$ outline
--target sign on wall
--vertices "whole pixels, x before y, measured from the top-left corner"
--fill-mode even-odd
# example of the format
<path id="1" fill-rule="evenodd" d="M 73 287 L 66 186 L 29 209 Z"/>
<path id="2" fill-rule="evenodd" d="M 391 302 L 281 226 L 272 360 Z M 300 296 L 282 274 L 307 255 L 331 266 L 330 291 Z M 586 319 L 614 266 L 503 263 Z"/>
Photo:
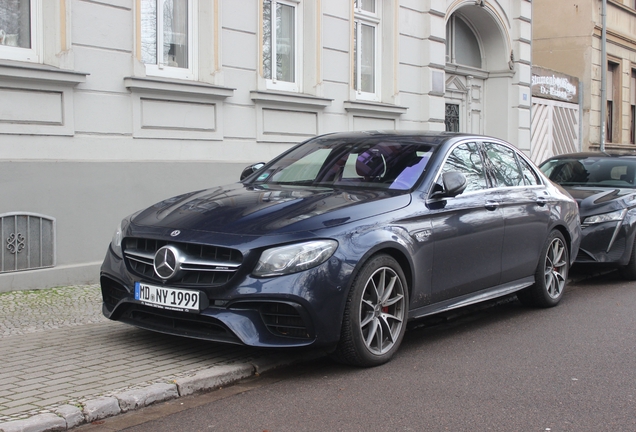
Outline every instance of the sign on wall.
<path id="1" fill-rule="evenodd" d="M 579 82 L 578 78 L 557 72 L 544 68 L 532 66 L 532 96 L 566 102 L 578 103 L 578 92 Z"/>

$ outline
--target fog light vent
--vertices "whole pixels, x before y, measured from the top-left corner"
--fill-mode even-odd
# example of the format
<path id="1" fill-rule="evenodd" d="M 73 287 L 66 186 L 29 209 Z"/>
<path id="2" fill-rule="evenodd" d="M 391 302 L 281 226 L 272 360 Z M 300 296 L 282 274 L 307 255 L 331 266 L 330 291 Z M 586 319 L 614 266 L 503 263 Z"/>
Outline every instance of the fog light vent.
<path id="1" fill-rule="evenodd" d="M 0 273 L 11 272 L 50 267 L 55 266 L 55 219 L 42 215 L 30 213 L 8 213 L 0 215 Z"/>

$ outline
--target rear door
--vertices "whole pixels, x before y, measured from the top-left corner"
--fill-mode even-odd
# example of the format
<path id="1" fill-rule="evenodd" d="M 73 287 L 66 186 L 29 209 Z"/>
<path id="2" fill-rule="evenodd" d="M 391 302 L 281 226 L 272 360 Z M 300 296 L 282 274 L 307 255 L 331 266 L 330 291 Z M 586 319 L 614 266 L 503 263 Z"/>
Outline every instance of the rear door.
<path id="1" fill-rule="evenodd" d="M 502 259 L 502 272 L 501 283 L 511 282 L 535 274 L 540 252 L 545 242 L 550 216 L 547 203 L 548 193 L 545 187 L 541 183 L 536 173 L 529 163 L 515 150 L 503 144 L 491 142 L 484 142 L 483 147 L 486 158 L 486 162 L 494 189 L 498 193 L 505 226 Z"/>

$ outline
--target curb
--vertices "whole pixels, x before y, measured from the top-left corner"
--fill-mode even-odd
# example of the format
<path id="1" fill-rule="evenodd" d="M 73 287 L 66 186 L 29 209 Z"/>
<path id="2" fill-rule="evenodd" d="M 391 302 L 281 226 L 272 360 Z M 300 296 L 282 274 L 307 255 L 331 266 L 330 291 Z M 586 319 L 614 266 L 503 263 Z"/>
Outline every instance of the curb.
<path id="1" fill-rule="evenodd" d="M 317 358 L 323 354 L 310 352 L 297 355 L 289 355 L 279 354 L 255 360 L 249 363 L 218 366 L 196 372 L 189 376 L 181 377 L 165 383 L 153 384 L 140 389 L 128 390 L 108 396 L 88 400 L 80 407 L 73 405 L 63 405 L 58 407 L 51 413 L 38 414 L 27 419 L 16 420 L 0 423 L 0 432 L 49 432 L 64 431 L 88 423 L 142 408 L 154 404 L 201 392 L 214 390 L 237 382 L 246 378 L 257 376 L 278 367 L 285 366 Z"/>

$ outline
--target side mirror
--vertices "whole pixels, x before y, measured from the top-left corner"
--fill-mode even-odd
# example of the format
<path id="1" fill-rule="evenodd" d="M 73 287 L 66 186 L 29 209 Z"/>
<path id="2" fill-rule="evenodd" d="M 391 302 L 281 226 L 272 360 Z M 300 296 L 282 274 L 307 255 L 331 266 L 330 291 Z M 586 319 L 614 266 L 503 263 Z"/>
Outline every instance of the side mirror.
<path id="1" fill-rule="evenodd" d="M 240 181 L 244 181 L 243 180 L 259 170 L 264 166 L 265 166 L 265 163 L 261 162 L 254 164 L 247 167 L 243 170 L 240 176 Z"/>
<path id="2" fill-rule="evenodd" d="M 431 194 L 431 198 L 437 199 L 447 197 L 454 197 L 462 193 L 467 188 L 467 180 L 463 173 L 457 172 L 447 172 L 442 174 L 441 178 L 443 186 L 443 189 L 438 185 L 435 186 Z"/>

